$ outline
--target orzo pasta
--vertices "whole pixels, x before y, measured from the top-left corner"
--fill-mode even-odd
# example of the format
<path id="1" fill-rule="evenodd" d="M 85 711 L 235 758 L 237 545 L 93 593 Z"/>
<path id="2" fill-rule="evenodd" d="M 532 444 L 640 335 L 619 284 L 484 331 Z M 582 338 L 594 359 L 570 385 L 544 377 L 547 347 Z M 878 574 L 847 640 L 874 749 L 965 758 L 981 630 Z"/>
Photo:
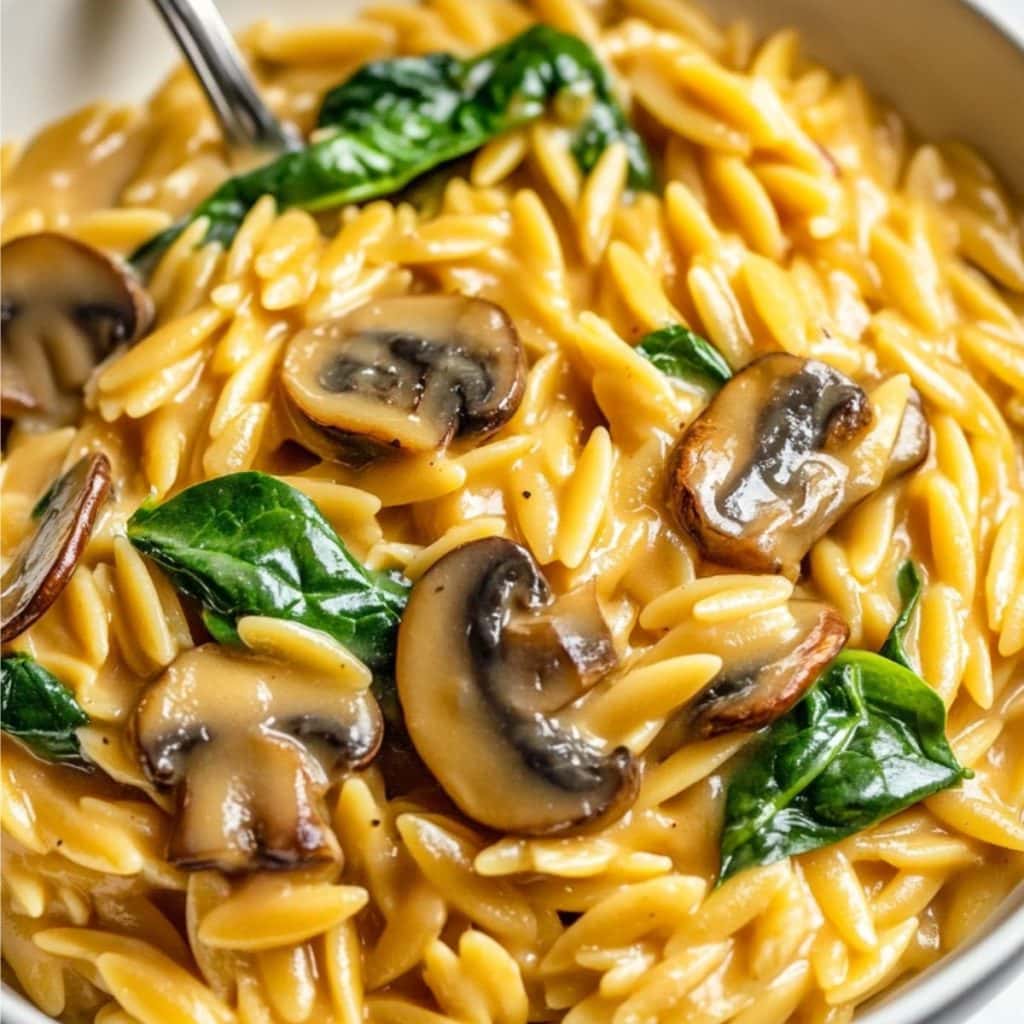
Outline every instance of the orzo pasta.
<path id="1" fill-rule="evenodd" d="M 847 1023 L 858 1004 L 966 940 L 1024 873 L 1024 219 L 981 156 L 957 143 L 923 143 L 858 81 L 813 63 L 790 30 L 758 42 L 747 24 L 718 27 L 685 0 L 429 1 L 417 6 L 373 4 L 355 21 L 321 26 L 255 25 L 241 39 L 268 102 L 312 139 L 291 161 L 236 174 L 196 82 L 179 68 L 142 108 L 93 104 L 3 152 L 3 953 L 8 977 L 44 1011 L 66 1021 L 441 1024 Z"/>

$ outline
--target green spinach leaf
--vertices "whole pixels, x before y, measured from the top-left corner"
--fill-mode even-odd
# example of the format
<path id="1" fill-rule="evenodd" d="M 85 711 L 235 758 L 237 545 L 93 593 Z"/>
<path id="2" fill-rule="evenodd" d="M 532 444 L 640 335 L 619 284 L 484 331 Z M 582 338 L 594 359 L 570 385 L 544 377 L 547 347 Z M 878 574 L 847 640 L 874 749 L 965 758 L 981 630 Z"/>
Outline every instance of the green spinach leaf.
<path id="1" fill-rule="evenodd" d="M 502 45 L 467 61 L 444 53 L 371 62 L 326 96 L 319 117 L 317 139 L 304 149 L 286 154 L 257 170 L 228 179 L 186 219 L 154 237 L 134 253 L 131 260 L 139 267 L 149 266 L 190 222 L 203 215 L 210 221 L 205 239 L 228 243 L 251 206 L 265 193 L 274 196 L 279 205 L 319 210 L 393 193 L 430 169 L 471 152 L 498 135 L 540 117 L 551 102 L 566 97 L 583 111 L 574 127 L 573 154 L 583 170 L 590 170 L 608 145 L 622 140 L 628 151 L 631 183 L 636 188 L 652 188 L 653 172 L 647 151 L 614 97 L 607 73 L 591 49 L 582 40 L 546 25 L 535 25 Z"/>
<path id="2" fill-rule="evenodd" d="M 21 741 L 40 757 L 61 762 L 83 762 L 75 730 L 89 723 L 89 717 L 79 705 L 69 689 L 32 658 L 24 654 L 14 654 L 0 659 L 0 728 Z"/>
<path id="3" fill-rule="evenodd" d="M 913 615 L 919 603 L 923 590 L 924 582 L 916 563 L 908 559 L 900 568 L 897 579 L 902 608 L 898 617 L 879 652 L 883 656 L 913 671 L 915 670 L 906 651 L 904 641 Z"/>
<path id="4" fill-rule="evenodd" d="M 217 643 L 228 646 L 241 646 L 242 642 L 233 622 L 229 619 L 209 609 L 203 609 L 201 616 L 204 625 L 212 637 Z"/>
<path id="5" fill-rule="evenodd" d="M 945 709 L 938 695 L 908 669 L 868 651 L 843 651 L 803 700 L 788 714 L 772 725 L 728 786 L 720 881 L 746 868 L 766 864 L 836 842 L 964 779 L 968 773 L 959 765 L 945 737 Z"/>
<path id="6" fill-rule="evenodd" d="M 855 730 L 867 721 L 860 671 L 851 665 L 839 673 L 827 675 L 828 684 L 815 686 L 795 709 L 775 723 L 742 769 L 731 781 L 727 797 L 726 823 L 721 842 L 722 863 L 720 875 L 721 881 L 746 867 L 767 864 L 831 841 L 821 838 L 826 824 L 815 821 L 796 801 L 850 741 Z"/>
<path id="7" fill-rule="evenodd" d="M 206 624 L 218 642 L 238 642 L 234 624 L 244 615 L 266 615 L 301 623 L 328 633 L 375 669 L 392 661 L 397 626 L 406 602 L 408 584 L 398 575 L 368 571 L 354 559 L 312 501 L 293 487 L 264 473 L 243 472 L 194 485 L 158 507 L 141 507 L 126 526 L 130 541 L 166 571 L 178 589 L 202 603 Z"/>
<path id="8" fill-rule="evenodd" d="M 843 650 L 790 713 L 765 730 L 729 783 L 721 845 L 719 884 L 740 871 L 838 842 L 971 775 L 957 760 L 946 738 L 946 710 L 939 696 L 910 668 L 902 640 L 921 593 L 922 582 L 918 568 L 908 561 L 899 572 L 903 608 L 881 654 L 858 650 Z"/>
<path id="9" fill-rule="evenodd" d="M 699 384 L 716 390 L 732 377 L 732 372 L 728 364 L 722 356 L 709 342 L 684 326 L 676 324 L 648 333 L 638 342 L 637 349 L 645 358 L 666 375 Z"/>
<path id="10" fill-rule="evenodd" d="M 431 166 L 474 149 L 503 132 L 541 117 L 553 100 L 566 99 L 580 111 L 574 130 L 573 153 L 583 171 L 591 170 L 609 144 L 622 140 L 628 152 L 631 185 L 637 188 L 652 188 L 654 179 L 649 155 L 615 99 L 608 73 L 591 49 L 580 38 L 541 23 L 487 52 L 465 61 L 443 54 L 372 62 L 326 95 L 318 120 L 318 126 L 352 134 L 367 133 L 384 147 L 398 139 L 407 140 L 436 154 Z"/>

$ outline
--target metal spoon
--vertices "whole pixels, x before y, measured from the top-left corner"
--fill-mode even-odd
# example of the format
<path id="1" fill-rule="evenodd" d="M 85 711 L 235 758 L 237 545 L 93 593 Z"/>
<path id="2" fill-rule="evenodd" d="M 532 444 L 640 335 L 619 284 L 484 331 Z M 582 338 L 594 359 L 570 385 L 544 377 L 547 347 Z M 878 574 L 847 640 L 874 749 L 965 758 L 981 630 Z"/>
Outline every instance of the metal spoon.
<path id="1" fill-rule="evenodd" d="M 254 149 L 268 156 L 300 148 L 303 141 L 296 130 L 278 121 L 260 98 L 231 33 L 212 0 L 153 0 L 154 5 L 170 30 L 197 77 L 222 128 L 225 140 L 232 149 L 242 154 L 251 154 Z"/>

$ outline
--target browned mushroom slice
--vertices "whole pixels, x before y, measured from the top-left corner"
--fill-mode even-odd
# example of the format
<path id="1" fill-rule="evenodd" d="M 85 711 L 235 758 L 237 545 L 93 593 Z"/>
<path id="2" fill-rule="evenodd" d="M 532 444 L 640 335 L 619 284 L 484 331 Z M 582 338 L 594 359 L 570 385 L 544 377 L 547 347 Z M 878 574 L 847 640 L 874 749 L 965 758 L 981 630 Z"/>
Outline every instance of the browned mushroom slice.
<path id="1" fill-rule="evenodd" d="M 289 343 L 284 360 L 283 385 L 299 441 L 320 455 L 357 467 L 388 451 L 425 452 L 445 447 L 452 438 L 479 438 L 494 432 L 513 415 L 522 397 L 525 361 L 518 335 L 506 312 L 493 303 L 460 295 L 432 295 L 395 298 L 371 302 L 345 316 L 300 333 Z"/>
<path id="2" fill-rule="evenodd" d="M 51 426 L 72 420 L 77 411 L 79 392 L 95 365 L 109 354 L 116 345 L 136 339 L 152 320 L 152 303 L 130 269 L 88 245 L 70 237 L 52 231 L 15 238 L 0 247 L 0 282 L 2 286 L 3 360 L 1 375 L 4 418 L 17 419 L 29 412 L 41 414 Z"/>
<path id="3" fill-rule="evenodd" d="M 673 637 L 671 654 L 713 654 L 722 660 L 722 669 L 685 709 L 671 719 L 648 752 L 655 761 L 674 752 L 694 736 L 709 737 L 732 731 L 753 731 L 770 724 L 794 706 L 846 644 L 850 630 L 835 609 L 827 604 L 795 599 L 786 606 L 754 614 L 741 621 L 709 624 Z"/>
<path id="4" fill-rule="evenodd" d="M 843 457 L 870 425 L 874 416 L 867 396 L 856 383 L 824 363 L 774 353 L 756 360 L 732 378 L 682 436 L 670 457 L 670 500 L 680 524 L 693 535 L 703 554 L 711 560 L 752 571 L 797 573 L 800 559 L 849 506 L 846 490 L 851 471 Z"/>
<path id="5" fill-rule="evenodd" d="M 30 627 L 53 603 L 68 582 L 90 538 L 101 506 L 109 491 L 111 476 L 110 464 L 105 454 L 95 453 L 82 458 L 57 481 L 45 497 L 45 507 L 36 530 L 26 541 L 3 575 L 0 608 L 2 616 L 2 642 L 6 644 Z"/>
<path id="6" fill-rule="evenodd" d="M 596 624 L 585 594 L 573 595 L 566 610 L 566 622 L 553 624 L 558 606 L 538 568 L 526 549 L 502 538 L 488 538 L 459 547 L 437 562 L 414 586 L 398 633 L 397 686 L 410 737 L 419 754 L 450 797 L 469 818 L 502 831 L 527 834 L 552 834 L 619 815 L 634 798 L 639 777 L 636 763 L 624 747 L 604 754 L 592 741 L 550 716 L 552 682 L 559 699 L 576 697 L 610 665 L 610 639 L 603 620 Z M 566 678 L 574 673 L 574 687 Z"/>
<path id="7" fill-rule="evenodd" d="M 159 788 L 178 790 L 178 810 L 168 856 L 172 862 L 186 869 L 216 868 L 228 872 L 290 867 L 337 858 L 340 850 L 323 811 L 323 794 L 342 770 L 364 764 L 374 757 L 382 738 L 382 719 L 370 693 L 348 691 L 310 672 L 262 657 L 208 644 L 183 653 L 145 693 L 135 712 L 134 733 L 146 774 Z"/>
<path id="8" fill-rule="evenodd" d="M 793 627 L 761 635 L 736 630 L 717 652 L 723 659 L 723 668 L 689 708 L 691 726 L 698 735 L 709 737 L 735 730 L 754 730 L 769 724 L 791 709 L 845 645 L 850 631 L 836 610 L 829 605 L 800 600 L 790 602 L 788 608 L 793 620 Z"/>

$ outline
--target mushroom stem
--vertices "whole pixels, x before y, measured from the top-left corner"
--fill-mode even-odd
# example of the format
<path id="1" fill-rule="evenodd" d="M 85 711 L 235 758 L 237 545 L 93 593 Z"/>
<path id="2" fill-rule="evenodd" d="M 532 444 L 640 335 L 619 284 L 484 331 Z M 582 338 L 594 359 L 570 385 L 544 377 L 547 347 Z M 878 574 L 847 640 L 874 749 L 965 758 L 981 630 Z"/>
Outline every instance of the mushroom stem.
<path id="1" fill-rule="evenodd" d="M 291 867 L 338 858 L 340 849 L 323 809 L 323 794 L 341 772 L 368 763 L 377 753 L 383 730 L 379 710 L 370 693 L 331 685 L 314 672 L 210 644 L 184 652 L 144 694 L 134 716 L 134 734 L 144 772 L 159 788 L 178 791 L 178 810 L 168 856 L 173 863 L 190 870 L 215 867 L 227 872 Z"/>

